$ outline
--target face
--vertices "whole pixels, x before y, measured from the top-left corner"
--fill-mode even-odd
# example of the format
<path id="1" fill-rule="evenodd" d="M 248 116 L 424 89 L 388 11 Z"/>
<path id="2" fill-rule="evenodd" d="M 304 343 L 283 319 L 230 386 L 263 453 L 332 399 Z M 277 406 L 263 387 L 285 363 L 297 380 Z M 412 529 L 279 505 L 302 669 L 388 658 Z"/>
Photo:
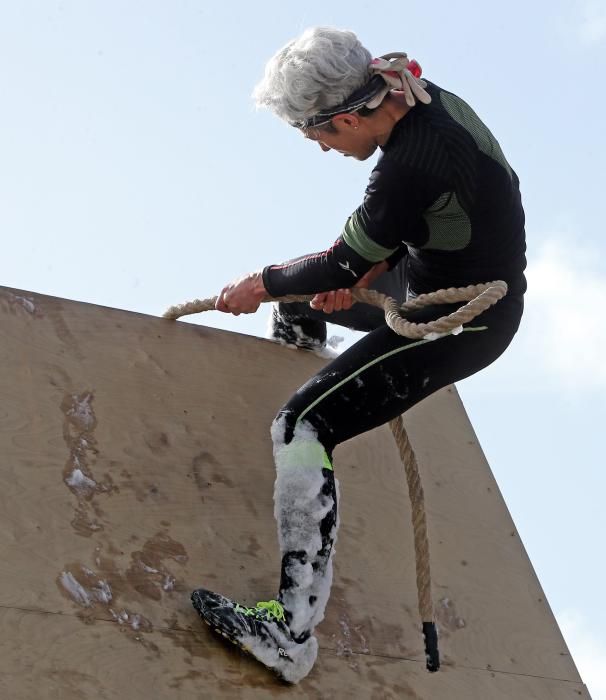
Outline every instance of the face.
<path id="1" fill-rule="evenodd" d="M 331 119 L 334 130 L 319 127 L 302 130 L 305 138 L 316 142 L 324 152 L 334 150 L 347 157 L 352 157 L 361 161 L 366 160 L 376 151 L 377 144 L 366 128 L 364 122 L 356 114 L 342 114 Z"/>

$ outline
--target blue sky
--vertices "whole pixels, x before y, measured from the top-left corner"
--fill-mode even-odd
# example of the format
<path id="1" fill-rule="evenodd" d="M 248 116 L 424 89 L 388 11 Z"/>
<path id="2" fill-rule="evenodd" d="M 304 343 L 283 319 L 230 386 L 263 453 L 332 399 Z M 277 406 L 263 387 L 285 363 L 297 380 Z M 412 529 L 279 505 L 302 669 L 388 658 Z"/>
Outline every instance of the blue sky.
<path id="1" fill-rule="evenodd" d="M 605 327 L 606 287 L 604 227 L 602 215 L 606 52 L 606 0 L 486 2 L 335 2 L 309 6 L 288 2 L 226 3 L 138 0 L 7 2 L 0 2 L 0 228 L 3 233 L 3 285 L 158 315 L 169 305 L 217 293 L 226 282 L 248 271 L 330 245 L 359 201 L 373 162 L 359 163 L 320 150 L 269 114 L 255 111 L 249 95 L 273 52 L 308 26 L 324 24 L 353 29 L 374 54 L 402 49 L 419 60 L 428 78 L 467 99 L 496 135 L 520 179 L 527 216 L 530 288 L 523 327 L 507 354 L 486 371 L 458 385 L 475 428 L 548 597 L 594 700 L 606 698 L 605 610 L 591 595 L 606 577 L 601 536 L 606 531 L 604 458 L 601 441 L 606 405 Z M 198 322 L 264 336 L 266 310 L 254 316 L 233 318 L 212 312 Z"/>

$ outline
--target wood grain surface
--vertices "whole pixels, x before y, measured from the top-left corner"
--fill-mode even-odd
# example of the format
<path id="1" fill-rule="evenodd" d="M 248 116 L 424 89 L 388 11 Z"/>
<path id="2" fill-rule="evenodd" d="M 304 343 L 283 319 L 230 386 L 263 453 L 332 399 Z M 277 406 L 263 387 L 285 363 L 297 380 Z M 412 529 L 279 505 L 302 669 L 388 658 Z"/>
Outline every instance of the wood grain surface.
<path id="1" fill-rule="evenodd" d="M 420 463 L 427 509 L 433 583 L 443 668 L 438 674 L 426 673 L 418 614 L 410 510 L 403 470 L 391 434 L 386 426 L 349 441 L 335 451 L 335 472 L 341 483 L 341 527 L 336 549 L 334 585 L 325 620 L 319 628 L 320 658 L 311 675 L 295 688 L 284 686 L 255 662 L 225 645 L 201 624 L 188 599 L 191 590 L 202 585 L 250 603 L 275 596 L 280 572 L 272 498 L 274 475 L 269 427 L 276 412 L 292 392 L 325 363 L 317 357 L 253 337 L 0 287 L 0 686 L 0 697 L 13 700 L 119 698 L 273 698 L 419 698 L 435 700 L 571 699 L 588 697 L 454 387 L 442 390 L 406 414 L 405 422 Z"/>

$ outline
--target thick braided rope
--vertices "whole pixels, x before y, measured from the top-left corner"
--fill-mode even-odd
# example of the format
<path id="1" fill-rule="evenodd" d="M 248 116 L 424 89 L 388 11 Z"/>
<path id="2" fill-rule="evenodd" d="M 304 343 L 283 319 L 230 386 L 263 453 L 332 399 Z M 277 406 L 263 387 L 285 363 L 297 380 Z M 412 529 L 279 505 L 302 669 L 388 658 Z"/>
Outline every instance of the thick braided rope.
<path id="1" fill-rule="evenodd" d="M 401 416 L 389 422 L 404 466 L 412 508 L 412 519 L 414 538 L 416 562 L 416 570 L 419 612 L 422 620 L 431 622 L 434 613 L 431 592 L 431 581 L 429 547 L 426 518 L 424 504 L 424 494 L 417 461 L 402 420 Z"/>
<path id="2" fill-rule="evenodd" d="M 374 290 L 352 288 L 352 296 L 354 300 L 376 306 L 384 310 L 387 325 L 398 334 L 413 339 L 420 339 L 431 333 L 447 333 L 470 321 L 502 298 L 507 293 L 507 284 L 501 280 L 495 282 L 470 286 L 462 288 L 451 288 L 421 295 L 401 305 L 393 299 Z M 412 323 L 402 317 L 402 313 L 434 304 L 450 304 L 465 301 L 469 302 L 449 315 L 427 323 Z M 184 304 L 170 307 L 162 316 L 174 320 L 180 317 L 214 309 L 218 297 L 213 297 L 202 300 L 198 299 Z M 313 295 L 282 296 L 276 299 L 268 298 L 263 301 L 273 301 L 292 302 L 311 301 Z"/>

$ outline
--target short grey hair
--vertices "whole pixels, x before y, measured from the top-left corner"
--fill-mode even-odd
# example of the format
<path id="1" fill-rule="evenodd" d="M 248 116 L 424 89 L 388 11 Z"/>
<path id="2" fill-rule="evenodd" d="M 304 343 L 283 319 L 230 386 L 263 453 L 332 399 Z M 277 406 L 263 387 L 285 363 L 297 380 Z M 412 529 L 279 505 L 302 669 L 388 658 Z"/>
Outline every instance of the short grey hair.
<path id="1" fill-rule="evenodd" d="M 298 38 L 291 41 L 274 55 L 266 65 L 264 77 L 254 90 L 253 97 L 258 107 L 266 107 L 283 119 L 291 123 L 307 119 L 322 110 L 341 104 L 357 89 L 364 85 L 370 78 L 369 65 L 373 57 L 353 32 L 326 27 L 309 28 Z"/>

